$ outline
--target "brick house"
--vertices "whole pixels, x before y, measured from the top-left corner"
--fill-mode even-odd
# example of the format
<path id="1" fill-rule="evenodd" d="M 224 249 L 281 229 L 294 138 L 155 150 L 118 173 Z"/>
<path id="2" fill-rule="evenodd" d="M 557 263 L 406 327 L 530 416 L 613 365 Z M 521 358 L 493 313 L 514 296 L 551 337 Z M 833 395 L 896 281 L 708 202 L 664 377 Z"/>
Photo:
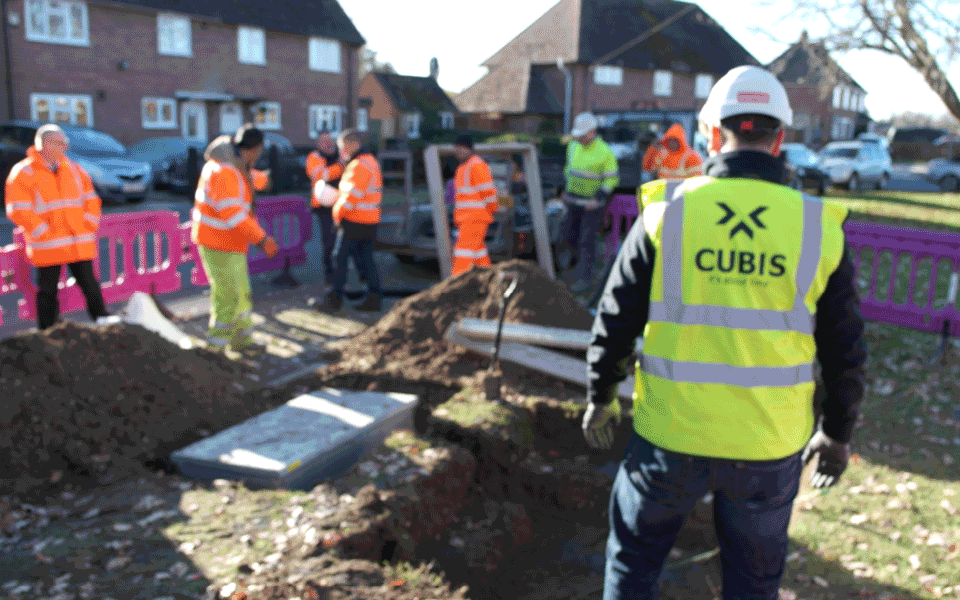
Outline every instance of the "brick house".
<path id="1" fill-rule="evenodd" d="M 359 122 L 363 125 L 367 119 L 378 126 L 380 138 L 395 138 L 412 139 L 419 138 L 423 128 L 442 129 L 453 129 L 459 112 L 455 104 L 439 85 L 434 77 L 411 76 L 380 72 L 368 72 L 361 81 L 359 93 L 362 105 Z"/>
<path id="2" fill-rule="evenodd" d="M 694 4 L 672 0 L 562 0 L 485 62 L 488 73 L 456 97 L 461 111 L 469 115 L 469 127 L 532 133 L 553 133 L 562 131 L 565 100 L 565 76 L 556 61 L 561 60 L 572 75 L 571 117 L 587 109 L 598 115 L 603 125 L 627 124 L 634 134 L 646 129 L 661 130 L 666 121 L 681 122 L 692 136 L 696 116 L 715 80 L 732 68 L 743 64 L 758 65 L 758 61 L 701 8 Z"/>
<path id="3" fill-rule="evenodd" d="M 845 71 L 833 60 L 823 45 L 809 40 L 807 33 L 803 32 L 800 39 L 766 67 L 785 85 L 794 115 L 794 122 L 787 135 L 787 142 L 799 142 L 818 147 L 829 141 L 853 139 L 857 133 L 867 130 L 870 120 L 865 109 L 866 91 Z"/>
<path id="4" fill-rule="evenodd" d="M 0 97 L 3 118 L 61 122 L 94 127 L 128 144 L 151 136 L 183 136 L 206 140 L 252 120 L 266 130 L 278 131 L 296 144 L 305 143 L 321 129 L 339 130 L 356 122 L 359 53 L 364 40 L 336 0 L 318 0 L 308 3 L 278 3 L 265 0 L 219 0 L 215 2 L 160 0 L 7 0 L 2 57 L 6 86 Z"/>

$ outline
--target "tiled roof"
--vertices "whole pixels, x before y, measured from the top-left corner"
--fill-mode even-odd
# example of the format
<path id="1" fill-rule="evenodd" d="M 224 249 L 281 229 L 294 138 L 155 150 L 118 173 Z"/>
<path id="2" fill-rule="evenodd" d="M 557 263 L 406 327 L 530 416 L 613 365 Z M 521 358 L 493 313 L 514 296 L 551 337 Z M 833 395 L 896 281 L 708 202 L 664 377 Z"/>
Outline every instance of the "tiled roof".
<path id="1" fill-rule="evenodd" d="M 864 90 L 853 78 L 834 61 L 824 46 L 818 43 L 809 41 L 804 36 L 799 41 L 792 45 L 782 54 L 771 62 L 767 67 L 781 82 L 805 85 L 824 85 L 825 89 L 832 88 L 835 83 L 845 83 Z"/>
<path id="2" fill-rule="evenodd" d="M 402 112 L 422 112 L 426 111 L 437 112 L 459 112 L 457 107 L 433 78 L 401 75 L 391 73 L 373 72 L 372 74 L 386 91 L 397 109 Z"/>

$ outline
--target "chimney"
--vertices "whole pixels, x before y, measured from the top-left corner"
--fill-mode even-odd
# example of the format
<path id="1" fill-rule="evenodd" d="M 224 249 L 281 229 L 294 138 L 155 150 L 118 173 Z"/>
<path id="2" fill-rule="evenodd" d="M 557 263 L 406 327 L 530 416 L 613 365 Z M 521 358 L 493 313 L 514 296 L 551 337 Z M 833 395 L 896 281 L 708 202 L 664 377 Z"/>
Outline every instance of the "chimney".
<path id="1" fill-rule="evenodd" d="M 436 81 L 438 77 L 438 73 L 439 69 L 438 65 L 438 61 L 436 57 L 432 57 L 430 61 L 430 65 L 429 76 Z"/>

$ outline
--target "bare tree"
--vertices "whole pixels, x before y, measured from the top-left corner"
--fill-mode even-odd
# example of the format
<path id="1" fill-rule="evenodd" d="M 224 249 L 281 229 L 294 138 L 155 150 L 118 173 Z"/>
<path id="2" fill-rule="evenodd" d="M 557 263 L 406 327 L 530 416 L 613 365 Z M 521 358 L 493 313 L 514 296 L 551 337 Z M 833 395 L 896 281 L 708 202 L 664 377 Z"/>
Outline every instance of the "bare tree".
<path id="1" fill-rule="evenodd" d="M 360 54 L 359 71 L 359 76 L 361 79 L 369 72 L 395 73 L 396 72 L 391 63 L 377 60 L 377 52 L 363 46 Z"/>
<path id="2" fill-rule="evenodd" d="M 960 5 L 954 0 L 794 0 L 789 14 L 791 19 L 799 19 L 809 22 L 823 22 L 828 25 L 826 35 L 816 41 L 829 51 L 874 50 L 899 57 L 916 69 L 954 117 L 960 122 L 960 99 L 955 88 L 948 79 L 945 68 L 955 63 L 960 55 Z M 783 3 L 776 2 L 775 6 L 782 9 Z"/>

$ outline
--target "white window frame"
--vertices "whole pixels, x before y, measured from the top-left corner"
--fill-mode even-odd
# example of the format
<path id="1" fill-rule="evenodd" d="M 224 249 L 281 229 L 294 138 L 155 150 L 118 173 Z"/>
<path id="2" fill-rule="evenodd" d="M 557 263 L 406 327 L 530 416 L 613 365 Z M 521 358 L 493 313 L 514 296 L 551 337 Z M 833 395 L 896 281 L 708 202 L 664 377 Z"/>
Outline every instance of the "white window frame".
<path id="1" fill-rule="evenodd" d="M 359 131 L 366 132 L 369 127 L 369 112 L 367 108 L 357 108 L 357 128 Z"/>
<path id="2" fill-rule="evenodd" d="M 282 129 L 282 120 L 281 105 L 279 102 L 267 101 L 254 104 L 251 108 L 253 118 L 253 122 L 259 129 L 266 130 L 278 130 Z M 271 111 L 275 112 L 276 119 L 272 121 L 259 120 L 261 114 L 265 115 Z"/>
<path id="3" fill-rule="evenodd" d="M 841 109 L 848 110 L 850 109 L 850 89 L 844 85 L 842 89 L 841 104 Z"/>
<path id="4" fill-rule="evenodd" d="M 308 43 L 308 57 L 309 69 L 315 71 L 337 73 L 341 73 L 341 57 L 342 51 L 340 41 L 332 39 L 317 37 L 310 37 Z"/>
<path id="5" fill-rule="evenodd" d="M 422 117 L 420 113 L 408 113 L 403 116 L 404 131 L 409 139 L 418 139 L 420 136 L 420 130 L 422 123 Z"/>
<path id="6" fill-rule="evenodd" d="M 189 17 L 168 13 L 158 13 L 157 18 L 157 45 L 158 55 L 192 57 L 192 22 Z"/>
<path id="7" fill-rule="evenodd" d="M 158 129 L 178 129 L 177 114 L 177 104 L 175 99 L 158 97 L 143 97 L 141 101 L 141 116 L 143 128 L 151 130 Z M 156 104 L 156 119 L 152 120 L 148 119 L 148 105 L 152 103 Z M 170 119 L 164 120 L 162 117 L 164 105 L 170 109 Z"/>
<path id="8" fill-rule="evenodd" d="M 664 97 L 669 97 L 673 95 L 672 82 L 673 77 L 671 71 L 655 71 L 653 81 L 653 91 L 654 95 Z"/>
<path id="9" fill-rule="evenodd" d="M 455 128 L 455 116 L 453 112 L 448 111 L 440 112 L 441 129 L 447 130 Z"/>
<path id="10" fill-rule="evenodd" d="M 54 94 L 36 93 L 30 95 L 31 119 L 40 122 L 52 122 L 89 127 L 94 126 L 92 97 L 88 95 L 66 94 Z M 64 100 L 69 107 L 70 119 L 66 121 L 57 121 L 53 119 L 54 104 L 58 104 L 58 100 Z M 77 118 L 78 113 L 77 109 L 80 104 L 85 105 L 88 118 L 87 123 L 81 123 Z M 42 101 L 46 101 L 49 105 L 47 118 L 41 118 L 38 105 Z"/>
<path id="11" fill-rule="evenodd" d="M 326 124 L 333 126 L 325 128 L 329 132 L 335 134 L 342 131 L 343 117 L 345 111 L 343 107 L 334 105 L 324 105 L 314 104 L 309 106 L 308 119 L 309 134 L 312 139 L 316 139 L 324 128 L 319 126 L 321 121 Z"/>
<path id="12" fill-rule="evenodd" d="M 90 46 L 88 9 L 86 2 L 79 0 L 60 0 L 56 2 L 64 19 L 65 36 L 52 36 L 49 30 L 49 26 L 54 0 L 25 0 L 24 6 L 25 36 L 28 41 L 79 46 Z M 79 18 L 82 30 L 81 37 L 70 35 L 74 28 L 76 18 Z M 39 9 L 41 13 L 41 21 L 39 28 L 33 19 L 33 11 Z M 79 17 L 74 14 L 75 9 L 79 10 Z"/>
<path id="13" fill-rule="evenodd" d="M 838 109 L 840 107 L 840 103 L 842 95 L 842 91 L 841 86 L 835 86 L 833 90 L 833 100 L 832 105 L 834 109 Z"/>
<path id="14" fill-rule="evenodd" d="M 598 85 L 613 86 L 621 86 L 623 83 L 623 71 L 622 67 L 610 65 L 602 65 L 594 67 L 593 82 Z"/>
<path id="15" fill-rule="evenodd" d="M 697 74 L 695 81 L 695 97 L 699 99 L 706 99 L 709 95 L 714 83 L 714 79 L 712 75 L 708 74 Z"/>
<path id="16" fill-rule="evenodd" d="M 238 62 L 243 64 L 258 65 L 262 66 L 267 64 L 266 57 L 266 33 L 264 29 L 255 27 L 245 26 L 238 26 L 237 33 L 237 52 Z M 252 56 L 252 51 L 250 48 L 251 37 L 255 38 L 259 36 L 259 47 L 260 53 L 256 56 Z"/>

